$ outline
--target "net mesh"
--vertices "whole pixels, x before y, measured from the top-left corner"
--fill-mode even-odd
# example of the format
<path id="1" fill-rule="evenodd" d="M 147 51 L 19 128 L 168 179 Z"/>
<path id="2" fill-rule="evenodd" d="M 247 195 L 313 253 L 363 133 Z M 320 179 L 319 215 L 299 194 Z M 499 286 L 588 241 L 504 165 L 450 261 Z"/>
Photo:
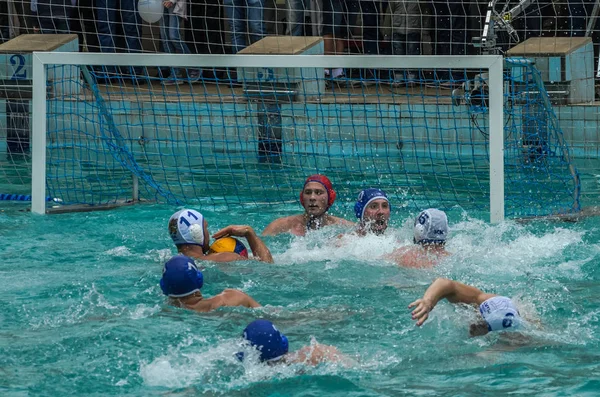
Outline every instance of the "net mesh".
<path id="1" fill-rule="evenodd" d="M 180 68 L 183 77 L 173 83 L 157 77 L 148 65 L 145 82 L 123 79 L 118 86 L 114 80 L 105 81 L 92 66 L 53 65 L 49 68 L 63 71 L 48 87 L 53 94 L 47 101 L 47 188 L 50 197 L 59 198 L 65 204 L 99 204 L 131 199 L 134 175 L 139 182 L 141 198 L 179 204 L 224 206 L 294 203 L 307 175 L 324 173 L 333 181 L 343 206 L 350 208 L 358 192 L 365 187 L 380 187 L 406 207 L 420 209 L 433 206 L 446 209 L 456 206 L 469 210 L 489 211 L 489 170 L 488 79 L 486 70 L 464 69 L 358 69 L 344 66 L 344 74 L 333 78 L 331 70 L 313 67 L 290 67 L 228 68 L 231 78 L 227 83 L 192 77 L 189 68 Z M 513 61 L 505 71 L 504 89 L 506 216 L 545 215 L 573 211 L 579 207 L 579 179 L 555 116 L 530 62 Z"/>

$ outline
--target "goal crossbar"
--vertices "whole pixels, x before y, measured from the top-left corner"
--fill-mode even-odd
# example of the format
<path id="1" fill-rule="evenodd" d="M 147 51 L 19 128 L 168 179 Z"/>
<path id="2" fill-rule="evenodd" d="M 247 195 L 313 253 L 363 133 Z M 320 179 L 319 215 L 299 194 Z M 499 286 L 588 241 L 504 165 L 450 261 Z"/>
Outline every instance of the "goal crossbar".
<path id="1" fill-rule="evenodd" d="M 163 54 L 116 54 L 86 53 L 33 52 L 33 83 L 32 170 L 32 212 L 41 214 L 45 213 L 46 194 L 47 74 L 46 65 L 129 66 L 133 67 L 140 66 L 196 68 L 229 68 L 244 67 L 295 68 L 329 68 L 334 67 L 408 69 L 480 69 L 489 74 L 489 112 L 487 116 L 489 125 L 489 173 L 490 221 L 494 223 L 504 220 L 504 179 L 503 86 L 503 57 L 498 55 L 472 56 L 395 56 L 379 55 L 375 56 L 353 55 L 330 56 L 326 55 L 185 55 Z"/>

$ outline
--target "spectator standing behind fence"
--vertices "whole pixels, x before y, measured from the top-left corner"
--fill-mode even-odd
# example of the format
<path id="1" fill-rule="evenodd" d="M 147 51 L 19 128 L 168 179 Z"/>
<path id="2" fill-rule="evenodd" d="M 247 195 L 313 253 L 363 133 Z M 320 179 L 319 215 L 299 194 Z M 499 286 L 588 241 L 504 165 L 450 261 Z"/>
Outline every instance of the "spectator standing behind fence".
<path id="1" fill-rule="evenodd" d="M 343 54 L 345 49 L 345 39 L 353 39 L 354 31 L 358 24 L 358 16 L 362 21 L 362 49 L 365 54 L 379 54 L 379 0 L 323 0 L 323 27 L 324 49 L 325 54 L 330 55 Z M 326 76 L 338 82 L 345 78 L 345 71 L 339 67 L 324 71 Z M 373 82 L 376 77 L 373 71 L 361 70 L 361 76 L 357 83 L 366 85 Z"/>
<path id="2" fill-rule="evenodd" d="M 567 9 L 564 16 L 559 19 L 559 36 L 566 37 L 581 37 L 585 36 L 587 24 L 587 16 L 591 13 L 594 1 L 588 0 L 567 0 L 563 2 L 563 7 L 565 7 L 565 2 Z"/>
<path id="3" fill-rule="evenodd" d="M 185 37 L 189 49 L 195 54 L 225 54 L 225 21 L 223 5 L 221 2 L 210 0 L 192 0 L 190 6 L 190 12 L 188 18 L 188 26 L 190 27 L 185 29 L 186 33 Z M 225 69 L 207 68 L 199 72 L 204 79 L 224 78 Z"/>
<path id="4" fill-rule="evenodd" d="M 264 0 L 224 0 L 225 13 L 229 23 L 229 28 L 231 33 L 232 51 L 235 54 L 248 46 L 248 45 L 260 40 L 265 36 L 264 10 Z M 246 43 L 248 34 L 250 38 L 250 43 Z"/>
<path id="5" fill-rule="evenodd" d="M 44 34 L 66 34 L 70 32 L 68 20 L 75 5 L 77 0 L 31 0 L 31 8 L 34 30 Z"/>
<path id="6" fill-rule="evenodd" d="M 467 43 L 467 13 L 466 8 L 469 4 L 464 0 L 432 0 L 433 26 L 433 31 L 434 51 L 435 55 L 465 55 Z M 437 69 L 434 78 L 436 83 L 445 88 L 451 88 L 462 83 L 465 78 L 464 73 L 456 72 L 452 73 L 447 69 Z"/>
<path id="7" fill-rule="evenodd" d="M 358 21 L 360 16 L 362 35 L 361 46 L 358 48 L 366 55 L 377 55 L 380 51 L 379 46 L 380 38 L 379 34 L 380 26 L 380 0 L 354 0 L 347 2 L 348 10 L 348 36 L 352 38 L 355 28 L 359 25 Z M 378 74 L 376 70 L 370 69 L 359 69 L 359 79 L 352 80 L 352 86 L 366 86 L 374 84 L 378 79 Z"/>
<path id="8" fill-rule="evenodd" d="M 160 21 L 160 34 L 164 49 L 166 53 L 190 54 L 190 51 L 182 37 L 182 28 L 188 16 L 188 4 L 187 0 L 163 0 L 164 11 L 163 16 Z M 199 69 L 189 69 L 186 77 L 184 75 L 185 70 L 180 68 L 173 68 L 170 77 L 162 81 L 164 85 L 175 84 L 182 84 L 187 76 L 191 81 L 197 81 L 200 76 Z"/>
<path id="9" fill-rule="evenodd" d="M 141 52 L 141 21 L 137 9 L 137 0 L 96 0 L 96 5 L 97 27 L 101 52 L 106 53 L 114 53 L 117 49 L 117 12 L 119 12 L 121 17 L 121 26 L 124 34 L 125 48 L 126 52 L 135 53 Z M 115 77 L 116 73 L 115 67 L 103 67 L 104 73 L 100 73 L 99 78 L 108 78 Z M 142 75 L 142 68 L 136 67 L 134 70 L 135 75 Z"/>
<path id="10" fill-rule="evenodd" d="M 4 43 L 10 39 L 10 25 L 8 9 L 8 3 L 4 1 L 0 1 L 0 44 Z"/>
<path id="11" fill-rule="evenodd" d="M 7 4 L 8 15 L 7 16 L 9 23 L 8 28 L 9 36 L 12 38 L 16 37 L 22 34 L 30 34 L 34 33 L 32 22 L 33 22 L 31 7 L 31 0 L 2 0 L 0 3 L 4 3 Z"/>
<path id="12" fill-rule="evenodd" d="M 343 54 L 345 47 L 344 36 L 345 38 L 349 29 L 348 24 L 348 8 L 347 3 L 354 0 L 323 0 L 322 6 L 323 8 L 323 20 L 322 33 L 324 41 L 324 55 L 334 55 Z M 338 81 L 343 81 L 345 77 L 344 69 L 340 68 L 334 68 L 330 69 L 325 69 L 325 77 Z"/>
<path id="13" fill-rule="evenodd" d="M 305 19 L 305 13 L 307 9 L 309 9 L 311 0 L 287 0 L 287 8 L 288 30 L 287 34 L 293 36 L 304 36 L 306 32 Z"/>
<path id="14" fill-rule="evenodd" d="M 391 15 L 392 33 L 392 50 L 394 55 L 421 55 L 421 33 L 424 27 L 428 25 L 429 13 L 429 8 L 423 1 L 413 0 L 391 0 L 389 7 Z M 406 70 L 397 70 L 393 72 L 393 85 L 412 84 L 418 81 L 420 77 L 412 71 Z"/>

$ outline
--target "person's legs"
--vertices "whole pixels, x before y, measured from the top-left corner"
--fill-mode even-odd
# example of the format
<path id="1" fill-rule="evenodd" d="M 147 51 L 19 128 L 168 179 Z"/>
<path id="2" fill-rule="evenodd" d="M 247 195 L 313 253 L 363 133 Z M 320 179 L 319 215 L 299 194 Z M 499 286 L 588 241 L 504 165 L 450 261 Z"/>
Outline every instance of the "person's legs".
<path id="1" fill-rule="evenodd" d="M 77 3 L 72 9 L 68 17 L 69 30 L 73 33 L 78 34 L 79 48 L 79 52 L 84 52 L 86 47 L 84 32 L 85 31 L 83 25 L 82 21 L 82 17 L 80 8 L 81 4 Z"/>
<path id="2" fill-rule="evenodd" d="M 297 36 L 303 36 L 305 33 L 304 25 L 305 27 L 305 12 L 308 7 L 308 2 L 311 0 L 288 0 L 288 35 Z"/>
<path id="3" fill-rule="evenodd" d="M 406 35 L 406 55 L 421 55 L 421 32 L 411 32 Z M 422 69 L 408 71 L 407 77 L 409 81 L 414 82 L 422 79 Z"/>
<path id="4" fill-rule="evenodd" d="M 183 54 L 190 54 L 191 52 L 189 48 L 183 39 L 181 34 L 182 32 L 181 28 L 185 20 L 182 18 L 174 14 L 171 9 L 169 11 L 170 15 L 169 24 L 169 40 L 174 49 L 176 53 Z M 194 80 L 196 80 L 200 77 L 200 73 L 198 69 L 186 69 L 186 73 Z M 182 70 L 178 68 L 177 74 L 183 76 Z"/>
<path id="5" fill-rule="evenodd" d="M 186 30 L 185 34 L 185 38 L 188 48 L 195 54 L 204 54 L 208 53 L 207 48 L 208 42 L 204 20 L 206 17 L 206 0 L 193 1 L 190 5 L 188 20 L 189 24 L 189 29 Z"/>
<path id="6" fill-rule="evenodd" d="M 451 47 L 450 51 L 451 55 L 463 55 L 466 53 L 467 37 L 467 30 L 466 11 L 463 2 L 459 0 L 456 0 L 450 3 L 450 13 Z"/>
<path id="7" fill-rule="evenodd" d="M 99 38 L 98 34 L 97 21 L 98 20 L 96 7 L 94 5 L 96 0 L 79 0 L 78 5 L 82 27 L 82 31 L 85 32 L 85 46 L 88 52 L 100 52 Z"/>
<path id="8" fill-rule="evenodd" d="M 115 43 L 114 36 L 116 33 L 116 28 L 115 17 L 117 1 L 115 0 L 96 0 L 97 16 L 97 26 L 101 52 L 115 52 Z"/>
<path id="9" fill-rule="evenodd" d="M 264 9 L 264 0 L 246 0 L 247 4 L 247 13 L 246 13 L 248 21 L 247 25 L 250 36 L 251 43 L 255 43 L 261 39 L 265 36 Z"/>
<path id="10" fill-rule="evenodd" d="M 116 20 L 116 14 L 117 0 L 96 0 L 97 20 L 97 24 L 98 38 L 100 46 L 100 51 L 104 53 L 112 53 L 116 52 L 115 37 L 117 28 L 115 20 Z M 102 78 L 110 77 L 116 75 L 116 68 L 113 66 L 99 66 L 97 70 L 101 70 L 99 77 Z"/>
<path id="11" fill-rule="evenodd" d="M 406 55 L 421 55 L 421 32 L 411 32 L 406 35 Z"/>
<path id="12" fill-rule="evenodd" d="M 420 55 L 420 32 L 412 32 L 407 34 L 393 33 L 393 55 Z M 394 70 L 394 83 L 399 84 L 414 84 L 418 78 L 417 74 L 411 70 Z"/>
<path id="13" fill-rule="evenodd" d="M 20 26 L 18 34 L 30 34 L 34 33 L 33 27 L 32 23 L 34 22 L 29 16 L 31 13 L 30 9 L 31 1 L 29 0 L 12 0 L 12 3 L 15 7 L 17 18 Z M 10 6 L 6 0 L 1 1 L 1 2 Z"/>
<path id="14" fill-rule="evenodd" d="M 406 55 L 406 45 L 405 41 L 406 35 L 394 32 L 392 36 L 392 51 L 393 55 Z M 400 69 L 395 69 L 397 70 L 393 70 L 393 83 L 397 84 L 401 84 L 405 81 L 404 70 Z"/>
<path id="15" fill-rule="evenodd" d="M 126 46 L 129 53 L 138 53 L 142 51 L 141 40 L 141 19 L 137 10 L 137 0 L 120 0 L 121 11 L 121 15 Z M 133 76 L 144 76 L 144 68 L 140 67 L 130 67 L 127 73 Z"/>
<path id="16" fill-rule="evenodd" d="M 169 31 L 171 14 L 167 8 L 165 8 L 162 17 L 160 21 L 160 27 L 159 29 L 161 41 L 163 44 L 163 48 L 165 53 L 175 53 L 175 50 L 170 40 Z"/>
<path id="17" fill-rule="evenodd" d="M 56 30 L 59 34 L 67 34 L 71 33 L 71 31 L 68 19 L 58 19 L 60 20 L 56 20 L 55 24 Z"/>
<path id="18" fill-rule="evenodd" d="M 434 55 L 448 55 L 451 53 L 452 45 L 452 29 L 450 7 L 447 1 L 434 0 L 432 10 L 434 14 L 433 22 L 434 42 Z M 448 81 L 450 77 L 448 69 L 439 68 L 435 70 L 434 80 L 438 82 Z"/>
<path id="19" fill-rule="evenodd" d="M 377 7 L 377 3 L 373 0 L 361 0 L 359 4 L 362 17 L 363 33 L 363 44 L 364 54 L 374 55 L 379 53 L 379 11 Z"/>
<path id="20" fill-rule="evenodd" d="M 342 18 L 342 13 L 341 0 L 323 0 L 323 44 L 325 55 L 333 55 L 337 53 L 337 47 L 336 40 L 339 36 L 339 28 Z"/>
<path id="21" fill-rule="evenodd" d="M 39 30 L 41 34 L 57 34 L 57 28 L 55 22 L 55 21 L 51 16 L 47 16 L 43 15 L 45 16 L 38 16 L 37 18 Z"/>
<path id="22" fill-rule="evenodd" d="M 362 42 L 361 49 L 364 54 L 372 54 L 374 55 L 378 53 L 378 13 L 376 5 L 373 0 L 346 0 L 348 28 L 347 35 L 349 38 L 353 38 L 357 26 L 359 17 L 362 22 Z M 358 79 L 352 81 L 352 85 L 366 85 L 373 84 L 377 79 L 377 71 L 370 69 L 358 69 Z"/>
<path id="23" fill-rule="evenodd" d="M 324 42 L 324 54 L 328 55 L 332 55 L 336 53 L 334 34 L 335 28 L 335 20 L 337 12 L 336 9 L 336 3 L 339 3 L 339 0 L 323 0 L 323 31 L 322 31 Z"/>
<path id="24" fill-rule="evenodd" d="M 225 42 L 225 32 L 227 28 L 224 6 L 222 2 L 216 2 L 211 0 L 206 2 L 206 7 L 202 19 L 202 27 L 204 35 L 201 37 L 206 37 L 206 46 L 203 53 L 212 54 L 224 54 L 228 52 Z M 226 68 L 221 69 L 212 68 L 203 70 L 203 76 L 210 78 L 216 78 L 223 79 L 228 78 L 235 80 L 234 72 L 235 68 L 228 69 Z"/>
<path id="25" fill-rule="evenodd" d="M 229 22 L 229 26 L 231 34 L 232 53 L 235 54 L 237 53 L 246 47 L 246 0 L 224 0 L 225 13 Z"/>
<path id="26" fill-rule="evenodd" d="M 392 47 L 393 55 L 406 55 L 406 45 L 405 40 L 406 36 L 403 34 L 398 33 L 394 32 L 392 38 Z"/>
<path id="27" fill-rule="evenodd" d="M 176 53 L 175 47 L 174 46 L 170 39 L 170 21 L 172 16 L 175 17 L 172 13 L 172 9 L 164 8 L 163 16 L 160 21 L 160 35 L 162 47 L 165 53 L 171 54 Z M 170 68 L 170 77 L 167 79 L 162 79 L 162 84 L 174 84 L 177 79 L 181 77 L 179 74 L 179 70 L 175 68 Z"/>
<path id="28" fill-rule="evenodd" d="M 8 10 L 8 2 L 0 2 L 0 43 L 4 43 L 10 39 L 10 24 Z"/>
<path id="29" fill-rule="evenodd" d="M 364 0 L 360 2 L 363 25 L 363 44 L 364 54 L 372 55 L 376 55 L 380 53 L 379 44 L 379 19 L 380 15 L 379 13 L 378 2 L 371 0 Z M 377 70 L 365 70 L 364 75 L 368 79 L 373 79 L 378 80 L 380 76 Z"/>
<path id="30" fill-rule="evenodd" d="M 323 0 L 323 24 L 324 54 L 329 55 L 341 54 L 344 50 L 344 41 L 339 38 L 343 36 L 342 31 L 343 30 L 342 23 L 344 19 L 345 10 L 341 0 Z M 343 69 L 339 68 L 330 70 L 326 68 L 325 73 L 326 77 L 336 78 L 344 75 Z"/>
<path id="31" fill-rule="evenodd" d="M 208 41 L 208 53 L 213 54 L 224 54 L 226 53 L 224 33 L 226 29 L 224 7 L 219 1 L 215 4 L 211 3 L 207 4 L 206 13 L 207 17 L 204 21 L 204 25 L 207 32 Z"/>
<path id="32" fill-rule="evenodd" d="M 586 19 L 587 15 L 584 0 L 567 0 L 569 13 L 569 25 L 570 29 L 566 34 L 567 37 L 582 37 L 585 35 L 587 26 L 586 23 Z"/>
<path id="33" fill-rule="evenodd" d="M 136 0 L 121 0 L 120 2 L 123 27 L 128 52 L 134 53 L 141 52 L 141 19 L 137 11 Z"/>
<path id="34" fill-rule="evenodd" d="M 170 42 L 174 48 L 176 53 L 183 54 L 189 54 L 191 53 L 186 43 L 182 40 L 181 33 L 181 24 L 183 19 L 173 13 L 171 8 L 169 11 L 169 19 L 168 34 Z"/>

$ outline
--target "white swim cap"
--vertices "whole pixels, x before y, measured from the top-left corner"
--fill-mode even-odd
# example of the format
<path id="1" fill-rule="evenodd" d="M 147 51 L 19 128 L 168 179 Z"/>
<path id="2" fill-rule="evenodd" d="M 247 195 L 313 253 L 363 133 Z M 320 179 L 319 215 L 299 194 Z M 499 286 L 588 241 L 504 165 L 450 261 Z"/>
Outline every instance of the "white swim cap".
<path id="1" fill-rule="evenodd" d="M 480 306 L 480 312 L 487 324 L 489 331 L 493 331 L 512 330 L 517 328 L 521 325 L 522 320 L 518 311 L 511 299 L 501 296 L 495 296 L 483 302 Z"/>
<path id="2" fill-rule="evenodd" d="M 172 215 L 169 221 L 170 226 L 172 221 L 176 220 L 176 228 L 172 230 L 169 228 L 171 237 L 176 245 L 183 244 L 191 244 L 203 246 L 204 244 L 204 219 L 202 214 L 194 210 L 188 209 L 183 209 Z"/>
<path id="3" fill-rule="evenodd" d="M 414 224 L 414 239 L 415 243 L 428 244 L 440 244 L 445 242 L 448 235 L 448 221 L 445 212 L 437 209 L 430 208 L 423 211 L 416 217 Z"/>

